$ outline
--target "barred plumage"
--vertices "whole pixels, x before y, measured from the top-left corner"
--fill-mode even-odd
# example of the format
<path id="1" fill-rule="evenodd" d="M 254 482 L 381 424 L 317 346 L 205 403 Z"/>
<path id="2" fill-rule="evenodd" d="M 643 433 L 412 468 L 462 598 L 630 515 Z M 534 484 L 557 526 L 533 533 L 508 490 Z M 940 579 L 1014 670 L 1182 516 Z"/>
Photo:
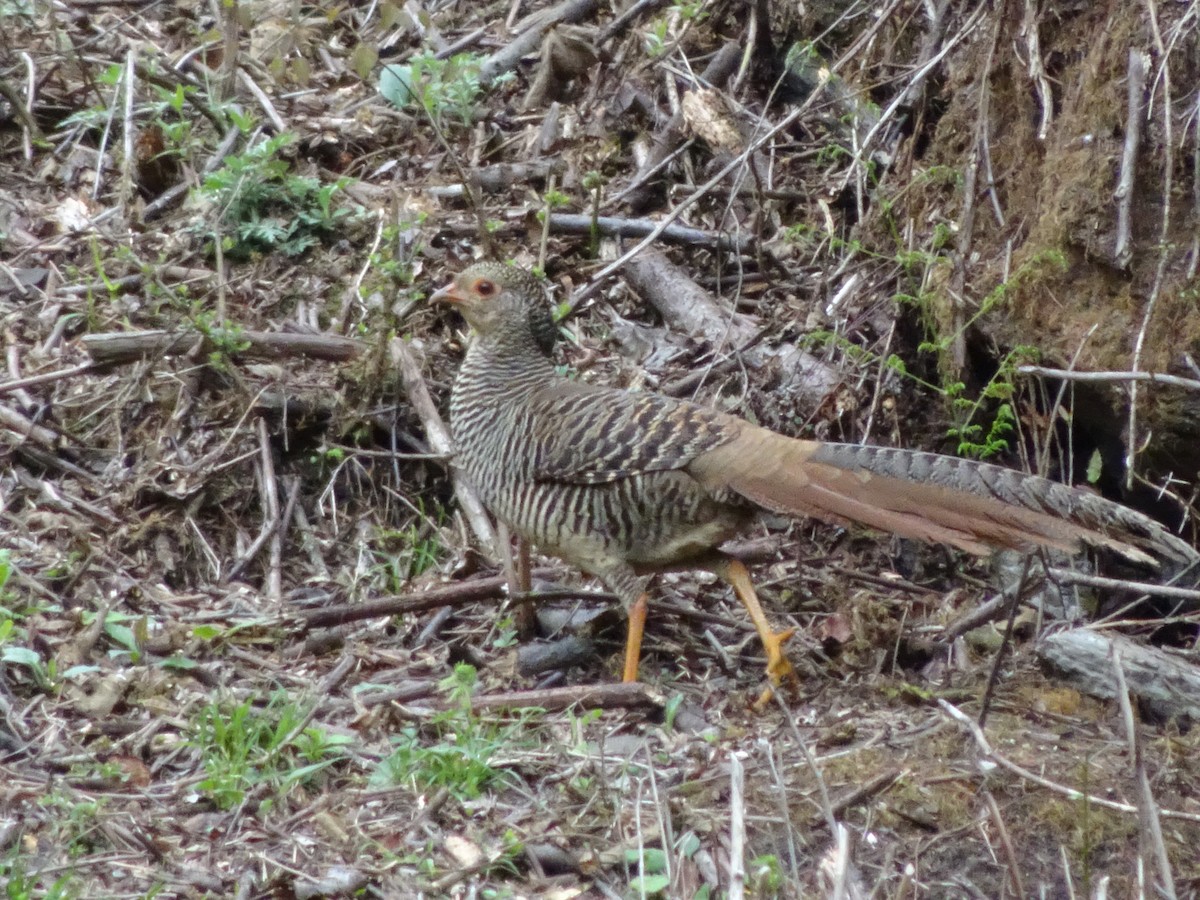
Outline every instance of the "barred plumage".
<path id="1" fill-rule="evenodd" d="M 484 504 L 519 535 L 603 580 L 632 610 L 624 676 L 634 676 L 645 601 L 644 573 L 689 563 L 711 569 L 729 582 L 750 613 L 766 647 L 773 682 L 792 673 L 780 647 L 785 636 L 771 632 L 742 565 L 716 553 L 715 547 L 747 524 L 757 507 L 840 522 L 855 521 L 909 537 L 947 542 L 976 553 L 995 547 L 1031 548 L 1040 545 L 1068 549 L 1084 543 L 1107 547 L 1141 563 L 1158 557 L 1192 565 L 1199 557 L 1194 549 L 1145 516 L 1084 491 L 992 465 L 920 452 L 797 440 L 778 435 L 726 414 L 670 398 L 590 385 L 560 376 L 545 353 L 551 338 L 542 287 L 530 274 L 500 264 L 482 263 L 470 267 L 433 298 L 455 304 L 476 331 L 453 387 L 450 413 L 461 471 L 476 487 Z"/>

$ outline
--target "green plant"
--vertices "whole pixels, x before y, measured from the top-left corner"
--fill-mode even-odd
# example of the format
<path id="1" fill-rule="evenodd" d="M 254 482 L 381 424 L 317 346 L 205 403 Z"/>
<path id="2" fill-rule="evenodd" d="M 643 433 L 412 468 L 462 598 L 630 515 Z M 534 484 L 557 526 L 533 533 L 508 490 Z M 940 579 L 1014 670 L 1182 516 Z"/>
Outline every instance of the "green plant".
<path id="1" fill-rule="evenodd" d="M 626 850 L 626 862 L 632 872 L 636 873 L 630 880 L 630 889 L 634 897 L 642 897 L 661 894 L 670 886 L 670 875 L 667 855 L 662 849 L 644 848 Z"/>
<path id="2" fill-rule="evenodd" d="M 379 92 L 395 106 L 424 112 L 434 121 L 440 124 L 449 119 L 463 125 L 469 125 L 475 115 L 476 101 L 483 90 L 480 74 L 482 57 L 464 52 L 444 61 L 429 52 L 415 55 L 405 64 L 384 65 L 380 75 Z"/>
<path id="3" fill-rule="evenodd" d="M 218 223 L 217 227 L 202 225 L 205 236 L 211 240 L 221 239 L 223 252 L 234 258 L 245 259 L 254 254 L 277 250 L 289 256 L 299 255 L 322 240 L 333 236 L 351 215 L 351 210 L 333 207 L 334 198 L 348 183 L 347 178 L 324 184 L 317 178 L 293 174 L 289 161 L 281 157 L 281 151 L 294 139 L 288 134 L 279 134 L 250 148 L 245 153 L 228 157 L 223 166 L 207 176 L 199 189 L 199 194 L 215 207 Z"/>
<path id="4" fill-rule="evenodd" d="M 379 536 L 379 546 L 373 549 L 385 576 L 389 590 L 398 591 L 409 581 L 437 564 L 444 551 L 436 531 L 427 525 L 413 524 L 401 529 L 391 529 L 382 531 Z"/>
<path id="5" fill-rule="evenodd" d="M 81 799 L 64 788 L 57 788 L 38 798 L 38 804 L 53 811 L 57 840 L 66 847 L 69 857 L 81 857 L 109 846 L 104 832 L 99 825 L 101 802 L 91 799 Z"/>
<path id="6" fill-rule="evenodd" d="M 282 793 L 297 784 L 309 783 L 322 770 L 343 758 L 343 746 L 350 738 L 326 735 L 319 728 L 303 726 L 308 714 L 283 691 L 274 694 L 264 708 L 256 708 L 250 700 L 231 706 L 217 702 L 210 703 L 199 712 L 193 722 L 189 742 L 201 752 L 206 777 L 199 784 L 199 789 L 221 809 L 230 809 L 242 803 L 250 790 L 263 786 L 269 790 Z"/>
<path id="7" fill-rule="evenodd" d="M 379 765 L 372 778 L 373 784 L 410 784 L 419 792 L 445 788 L 462 801 L 477 798 L 488 788 L 505 780 L 505 773 L 493 765 L 493 760 L 500 750 L 517 738 L 523 726 L 522 720 L 500 726 L 483 720 L 472 711 L 471 699 L 476 683 L 475 668 L 459 663 L 451 674 L 438 685 L 447 699 L 447 708 L 433 716 L 426 727 L 408 726 L 392 739 L 395 749 Z"/>
<path id="8" fill-rule="evenodd" d="M 777 895 L 783 886 L 783 873 L 778 857 L 769 854 L 759 856 L 750 861 L 747 867 L 747 887 L 752 896 Z"/>
<path id="9" fill-rule="evenodd" d="M 27 872 L 20 856 L 0 862 L 0 882 L 3 880 L 6 900 L 66 900 L 80 896 L 78 889 L 71 885 L 74 877 L 71 873 L 60 876 L 47 887 L 43 886 L 43 879 L 39 874 Z"/>

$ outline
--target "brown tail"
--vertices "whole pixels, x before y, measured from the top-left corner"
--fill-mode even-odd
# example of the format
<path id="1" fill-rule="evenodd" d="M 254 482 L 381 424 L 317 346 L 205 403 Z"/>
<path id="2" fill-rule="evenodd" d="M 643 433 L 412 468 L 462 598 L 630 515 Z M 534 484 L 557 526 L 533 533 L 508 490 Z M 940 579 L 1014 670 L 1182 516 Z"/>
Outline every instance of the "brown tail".
<path id="1" fill-rule="evenodd" d="M 782 513 L 813 516 L 835 523 L 857 522 L 906 537 L 945 542 L 970 552 L 985 553 L 998 546 L 1025 550 L 1043 546 L 1072 550 L 1083 543 L 1112 549 L 1132 561 L 1154 565 L 1159 557 L 1183 564 L 1200 560 L 1196 550 L 1149 518 L 1089 492 L 994 465 L 924 452 L 845 444 L 829 444 L 788 438 L 748 425 L 736 439 L 699 456 L 689 468 L 707 487 L 729 489 L 764 507 Z"/>

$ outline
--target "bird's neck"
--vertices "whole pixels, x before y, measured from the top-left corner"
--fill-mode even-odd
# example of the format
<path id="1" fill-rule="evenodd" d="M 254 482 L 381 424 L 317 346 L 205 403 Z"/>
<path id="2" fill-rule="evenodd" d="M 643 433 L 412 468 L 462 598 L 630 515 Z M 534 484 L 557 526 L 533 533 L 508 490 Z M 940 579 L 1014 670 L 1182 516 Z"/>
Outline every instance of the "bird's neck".
<path id="1" fill-rule="evenodd" d="M 522 399 L 558 376 L 552 362 L 529 330 L 521 328 L 496 333 L 475 335 L 467 351 L 455 383 L 455 394 L 466 391 L 472 395 L 473 402 L 497 405 Z"/>

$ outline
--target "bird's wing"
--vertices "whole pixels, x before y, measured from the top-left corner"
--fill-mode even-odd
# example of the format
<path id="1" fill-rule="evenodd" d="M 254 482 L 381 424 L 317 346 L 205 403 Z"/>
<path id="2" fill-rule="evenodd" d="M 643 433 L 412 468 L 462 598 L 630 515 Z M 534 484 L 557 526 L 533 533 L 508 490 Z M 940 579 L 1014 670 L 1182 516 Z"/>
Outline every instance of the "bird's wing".
<path id="1" fill-rule="evenodd" d="M 606 483 L 644 473 L 682 469 L 688 466 L 697 456 L 737 438 L 743 424 L 738 419 L 692 403 L 653 394 L 599 387 L 569 380 L 551 384 L 534 395 L 530 404 L 532 442 L 536 448 L 534 474 L 540 480 L 582 484 Z"/>
<path id="2" fill-rule="evenodd" d="M 563 381 L 537 392 L 530 406 L 536 478 L 576 484 L 599 484 L 654 471 L 685 470 L 714 496 L 736 495 L 778 513 L 814 516 L 833 523 L 856 522 L 910 538 L 945 542 L 978 554 L 1000 546 L 1027 550 L 1040 545 L 1072 550 L 1082 543 L 1111 548 L 1134 562 L 1151 563 L 1154 555 L 1186 565 L 1200 560 L 1195 550 L 1147 517 L 1091 493 L 1003 467 L 918 451 L 815 442 L 785 437 L 723 413 L 671 398 Z"/>

